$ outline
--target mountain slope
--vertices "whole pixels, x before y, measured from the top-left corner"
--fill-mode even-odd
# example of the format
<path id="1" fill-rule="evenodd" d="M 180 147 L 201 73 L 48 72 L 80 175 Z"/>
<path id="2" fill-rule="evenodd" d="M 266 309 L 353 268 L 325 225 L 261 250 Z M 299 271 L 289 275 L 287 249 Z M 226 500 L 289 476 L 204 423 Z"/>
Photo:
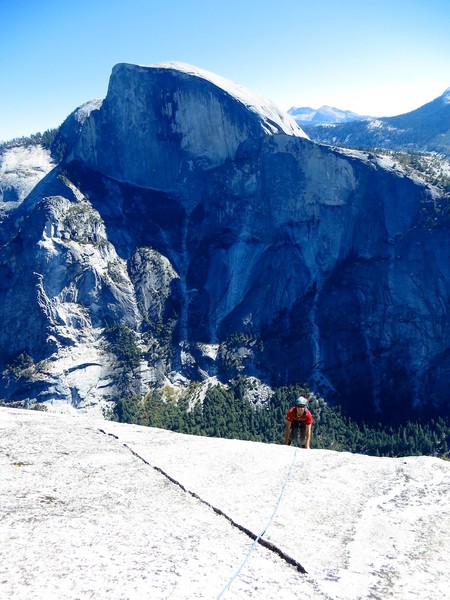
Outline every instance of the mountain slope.
<path id="1" fill-rule="evenodd" d="M 333 145 L 353 147 L 378 148 L 427 152 L 438 152 L 450 157 L 450 87 L 438 98 L 411 112 L 392 117 L 374 118 L 348 123 L 340 123 L 328 126 L 306 126 L 305 130 L 312 139 Z"/>
<path id="2" fill-rule="evenodd" d="M 0 588 L 3 599 L 32 600 L 54 597 L 65 600 L 107 597 L 111 600 L 218 598 L 258 598 L 356 600 L 369 597 L 378 600 L 417 597 L 440 600 L 446 596 L 449 582 L 450 539 L 449 462 L 427 457 L 384 459 L 341 453 L 183 435 L 156 429 L 83 419 L 79 417 L 0 408 L 0 423 L 2 520 L 0 526 Z M 265 545 L 253 542 L 259 536 Z"/>

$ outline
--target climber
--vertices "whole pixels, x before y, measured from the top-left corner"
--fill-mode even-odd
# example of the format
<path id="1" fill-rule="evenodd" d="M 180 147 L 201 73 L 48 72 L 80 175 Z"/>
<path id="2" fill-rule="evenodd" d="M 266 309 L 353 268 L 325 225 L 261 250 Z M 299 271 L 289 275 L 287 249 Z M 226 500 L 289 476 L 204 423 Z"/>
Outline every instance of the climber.
<path id="1" fill-rule="evenodd" d="M 284 437 L 284 444 L 287 445 L 293 444 L 297 446 L 299 442 L 302 448 L 310 449 L 310 445 L 313 419 L 311 412 L 307 408 L 308 400 L 301 395 L 296 401 L 293 407 L 288 410 L 286 417 L 286 425 Z"/>

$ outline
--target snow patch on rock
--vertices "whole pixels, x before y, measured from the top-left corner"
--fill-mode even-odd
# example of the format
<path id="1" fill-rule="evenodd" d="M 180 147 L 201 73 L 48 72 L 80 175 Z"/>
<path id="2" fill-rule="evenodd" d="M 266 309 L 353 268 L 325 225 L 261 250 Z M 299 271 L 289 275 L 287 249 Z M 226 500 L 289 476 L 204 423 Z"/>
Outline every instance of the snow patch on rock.
<path id="1" fill-rule="evenodd" d="M 83 104 L 75 110 L 74 115 L 77 122 L 83 124 L 93 111 L 101 108 L 104 99 L 94 99 L 96 100 L 89 101 Z"/>
<path id="2" fill-rule="evenodd" d="M 450 87 L 448 88 L 447 88 L 443 94 L 442 98 L 445 104 L 449 104 L 450 102 Z"/>
<path id="3" fill-rule="evenodd" d="M 4 149 L 0 154 L 0 210 L 6 210 L 9 208 L 16 207 L 29 193 L 36 185 L 55 165 L 50 155 L 50 151 L 42 147 L 42 145 L 18 145 Z"/>

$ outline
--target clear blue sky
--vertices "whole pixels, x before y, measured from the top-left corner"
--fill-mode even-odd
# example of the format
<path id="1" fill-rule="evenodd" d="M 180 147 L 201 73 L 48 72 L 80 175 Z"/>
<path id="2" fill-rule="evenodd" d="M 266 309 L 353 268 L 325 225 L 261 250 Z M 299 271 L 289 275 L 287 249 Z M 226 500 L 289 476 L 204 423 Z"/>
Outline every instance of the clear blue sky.
<path id="1" fill-rule="evenodd" d="M 120 61 L 148 65 L 164 61 L 182 61 L 214 72 L 267 97 L 286 110 L 293 106 L 319 107 L 325 104 L 376 116 L 396 115 L 412 110 L 442 94 L 450 85 L 450 0 L 261 0 L 73 0 L 0 0 L 0 141 L 57 127 L 70 112 L 85 101 L 105 96 L 112 67 Z"/>

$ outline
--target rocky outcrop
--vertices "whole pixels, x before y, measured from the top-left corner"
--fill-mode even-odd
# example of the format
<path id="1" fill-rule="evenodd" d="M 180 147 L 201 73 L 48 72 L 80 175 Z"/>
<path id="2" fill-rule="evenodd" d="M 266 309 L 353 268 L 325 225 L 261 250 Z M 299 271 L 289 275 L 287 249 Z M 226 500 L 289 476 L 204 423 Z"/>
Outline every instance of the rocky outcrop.
<path id="1" fill-rule="evenodd" d="M 77 398 L 78 403 L 114 395 L 113 356 L 104 334 L 108 323 L 122 323 L 135 333 L 143 358 L 140 374 L 144 389 L 171 372 L 191 379 L 247 373 L 270 385 L 307 382 L 327 398 L 341 401 L 351 412 L 367 416 L 387 410 L 406 414 L 426 403 L 448 412 L 449 318 L 448 220 L 445 206 L 437 193 L 409 177 L 393 162 L 367 154 L 327 148 L 311 142 L 296 124 L 269 103 L 220 78 L 191 67 L 170 64 L 153 67 L 115 66 L 106 98 L 76 111 L 61 128 L 57 144 L 65 149 L 64 160 L 31 193 L 3 226 L 0 265 L 8 282 L 0 292 L 4 332 L 1 342 L 5 366 L 23 351 L 38 361 L 49 359 L 50 371 L 65 391 L 57 394 L 55 384 L 42 391 L 42 398 Z M 99 365 L 88 390 L 67 375 L 86 365 Z M 13 398 L 5 386 L 2 395 Z"/>

